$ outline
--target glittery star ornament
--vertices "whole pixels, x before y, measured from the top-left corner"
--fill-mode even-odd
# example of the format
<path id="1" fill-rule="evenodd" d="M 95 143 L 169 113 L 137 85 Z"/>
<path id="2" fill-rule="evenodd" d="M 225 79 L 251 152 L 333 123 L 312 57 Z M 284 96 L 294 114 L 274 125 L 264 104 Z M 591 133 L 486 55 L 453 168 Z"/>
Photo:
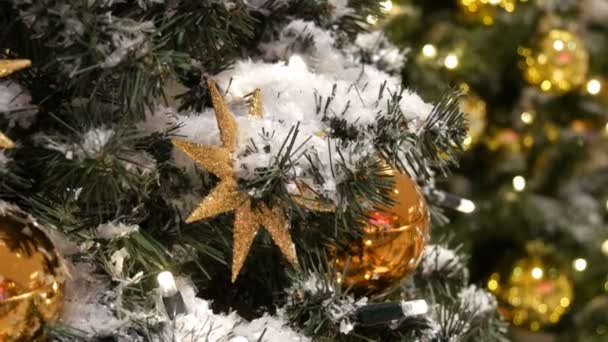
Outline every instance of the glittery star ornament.
<path id="1" fill-rule="evenodd" d="M 15 60 L 0 60 L 0 78 L 5 77 L 15 72 L 31 66 L 31 61 L 27 59 L 19 59 Z M 7 136 L 0 132 L 0 148 L 7 149 L 14 148 L 15 145 L 13 141 L 7 137 Z"/>
<path id="2" fill-rule="evenodd" d="M 216 146 L 202 145 L 173 139 L 173 144 L 196 162 L 201 167 L 214 174 L 220 179 L 217 185 L 186 220 L 187 224 L 205 219 L 224 213 L 235 211 L 233 239 L 232 283 L 236 280 L 244 263 L 256 235 L 261 226 L 265 227 L 275 243 L 291 264 L 297 267 L 298 263 L 295 247 L 288 230 L 288 221 L 282 208 L 278 206 L 270 207 L 263 203 L 252 204 L 251 196 L 238 190 L 237 180 L 232 159 L 237 146 L 238 132 L 238 127 L 233 115 L 221 96 L 214 82 L 208 80 L 208 85 L 223 146 Z M 256 90 L 249 113 L 253 117 L 262 117 L 262 110 L 260 92 Z"/>

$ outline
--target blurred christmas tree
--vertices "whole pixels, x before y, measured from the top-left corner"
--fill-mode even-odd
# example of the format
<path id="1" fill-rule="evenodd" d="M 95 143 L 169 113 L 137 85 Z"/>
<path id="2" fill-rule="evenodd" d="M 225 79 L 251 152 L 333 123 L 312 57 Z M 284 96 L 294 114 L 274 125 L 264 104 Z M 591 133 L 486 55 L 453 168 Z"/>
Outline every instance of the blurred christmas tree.
<path id="1" fill-rule="evenodd" d="M 475 213 L 457 220 L 445 228 L 472 253 L 470 264 L 473 281 L 484 285 L 498 297 L 501 313 L 514 324 L 514 336 L 538 341 L 541 333 L 550 340 L 603 341 L 608 339 L 606 295 L 608 290 L 608 228 L 608 57 L 608 1 L 498 0 L 404 1 L 383 2 L 390 18 L 381 23 L 393 41 L 410 51 L 403 75 L 405 85 L 418 89 L 426 99 L 444 91 L 446 82 L 459 89 L 465 94 L 461 100 L 462 109 L 469 115 L 471 129 L 465 143 L 466 149 L 456 176 L 451 179 L 450 185 L 454 193 L 473 199 L 477 206 Z"/>
<path id="2" fill-rule="evenodd" d="M 474 205 L 440 188 L 466 142 L 466 120 L 454 92 L 441 90 L 446 83 L 437 77 L 438 90 L 426 101 L 401 83 L 405 54 L 370 23 L 380 22 L 388 5 L 374 0 L 136 0 L 16 0 L 0 2 L 0 307 L 0 341 L 270 341 L 504 341 L 507 323 L 499 317 L 495 296 L 470 282 L 465 253 L 438 228 L 448 222 L 442 206 L 470 213 Z M 436 70 L 420 71 L 407 77 L 432 80 Z M 451 69 L 458 70 L 460 55 L 445 59 Z"/>

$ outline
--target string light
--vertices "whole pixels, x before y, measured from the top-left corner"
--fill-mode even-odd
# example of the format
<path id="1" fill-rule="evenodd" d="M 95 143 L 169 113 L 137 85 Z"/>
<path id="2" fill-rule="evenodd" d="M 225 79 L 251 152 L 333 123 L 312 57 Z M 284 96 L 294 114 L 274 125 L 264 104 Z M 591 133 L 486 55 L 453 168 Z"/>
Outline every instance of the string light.
<path id="1" fill-rule="evenodd" d="M 424 57 L 431 58 L 435 58 L 437 55 L 437 50 L 434 45 L 430 44 L 425 44 L 422 49 L 422 53 Z"/>
<path id="2" fill-rule="evenodd" d="M 462 198 L 464 199 L 461 199 L 460 203 L 456 209 L 457 210 L 463 213 L 467 213 L 468 214 L 474 212 L 476 208 L 475 203 L 470 200 L 466 199 Z"/>
<path id="3" fill-rule="evenodd" d="M 448 69 L 452 70 L 458 67 L 459 63 L 459 61 L 458 57 L 454 54 L 448 54 L 445 59 L 444 62 L 445 67 Z"/>
<path id="4" fill-rule="evenodd" d="M 514 177 L 512 181 L 513 187 L 516 191 L 520 192 L 524 190 L 526 187 L 526 181 L 524 177 L 520 175 L 518 175 Z"/>
<path id="5" fill-rule="evenodd" d="M 169 297 L 174 295 L 178 292 L 174 278 L 171 272 L 167 271 L 162 271 L 164 272 L 159 273 L 157 277 L 157 281 L 159 285 L 159 289 L 162 297 Z"/>
<path id="6" fill-rule="evenodd" d="M 586 89 L 588 93 L 592 95 L 596 95 L 599 94 L 602 88 L 602 86 L 601 82 L 597 79 L 590 79 L 587 83 L 586 85 Z"/>
<path id="7" fill-rule="evenodd" d="M 401 306 L 403 313 L 405 317 L 418 315 L 422 315 L 427 313 L 429 309 L 428 303 L 424 300 L 414 300 L 410 301 L 405 301 L 401 302 Z"/>
<path id="8" fill-rule="evenodd" d="M 523 111 L 520 117 L 522 122 L 529 125 L 530 124 L 534 121 L 534 117 L 532 113 L 525 111 Z"/>
<path id="9" fill-rule="evenodd" d="M 585 270 L 587 267 L 587 262 L 585 259 L 581 258 L 578 258 L 573 261 L 573 268 L 577 271 L 581 272 Z"/>
<path id="10" fill-rule="evenodd" d="M 393 4 L 391 0 L 385 0 L 387 1 L 382 1 L 379 3 L 383 12 L 387 13 L 391 11 L 393 7 Z"/>
<path id="11" fill-rule="evenodd" d="M 607 239 L 605 240 L 604 240 L 601 246 L 601 250 L 604 255 L 608 256 L 608 239 Z"/>
<path id="12" fill-rule="evenodd" d="M 157 281 L 159 285 L 159 291 L 161 295 L 165 310 L 170 319 L 174 319 L 177 315 L 186 313 L 187 312 L 183 298 L 181 294 L 178 290 L 173 276 L 171 272 L 167 271 L 163 271 L 157 275 Z"/>

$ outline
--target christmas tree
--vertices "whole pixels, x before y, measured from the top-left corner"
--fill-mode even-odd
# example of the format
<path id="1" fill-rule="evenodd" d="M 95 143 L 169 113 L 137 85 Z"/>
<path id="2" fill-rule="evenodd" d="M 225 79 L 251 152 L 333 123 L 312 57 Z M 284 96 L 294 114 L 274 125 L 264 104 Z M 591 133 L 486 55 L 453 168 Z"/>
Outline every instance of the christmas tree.
<path id="1" fill-rule="evenodd" d="M 397 47 L 375 26 L 385 16 L 388 3 L 364 0 L 247 1 L 124 0 L 17 0 L 1 2 L 0 129 L 0 340 L 5 341 L 456 341 L 500 341 L 506 339 L 507 325 L 498 312 L 495 297 L 470 278 L 461 244 L 438 227 L 472 209 L 473 203 L 448 192 L 442 185 L 460 156 L 467 137 L 467 121 L 456 90 L 439 81 L 443 89 L 425 100 L 405 84 L 416 78 L 406 67 L 407 51 Z"/>
<path id="2" fill-rule="evenodd" d="M 450 232 L 470 254 L 471 281 L 484 285 L 497 297 L 500 312 L 512 325 L 512 336 L 514 340 L 583 341 L 605 341 L 608 337 L 606 314 L 608 310 L 608 269 L 607 190 L 608 92 L 606 59 L 608 32 L 608 2 L 601 0 L 575 1 L 459 0 L 450 2 L 398 1 L 387 3 L 390 18 L 382 24 L 397 46 L 411 50 L 403 73 L 404 85 L 416 88 L 425 100 L 446 89 L 446 83 L 462 90 L 461 107 L 468 115 L 470 126 L 460 167 L 444 188 L 474 201 L 478 209 L 471 215 L 457 217 L 441 231 Z"/>

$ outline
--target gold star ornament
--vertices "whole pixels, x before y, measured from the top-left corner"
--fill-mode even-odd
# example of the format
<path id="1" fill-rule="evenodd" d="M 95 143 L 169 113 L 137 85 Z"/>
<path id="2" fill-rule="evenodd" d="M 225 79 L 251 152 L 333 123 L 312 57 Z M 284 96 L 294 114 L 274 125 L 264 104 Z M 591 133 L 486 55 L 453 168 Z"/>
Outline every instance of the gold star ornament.
<path id="1" fill-rule="evenodd" d="M 207 81 L 220 134 L 222 146 L 203 145 L 179 140 L 172 140 L 173 144 L 195 161 L 198 165 L 217 176 L 220 180 L 217 185 L 186 220 L 187 224 L 228 212 L 235 211 L 233 241 L 232 282 L 236 280 L 248 254 L 254 239 L 260 227 L 264 226 L 285 257 L 295 267 L 299 266 L 294 244 L 289 233 L 289 224 L 283 209 L 279 206 L 270 207 L 260 201 L 253 206 L 251 196 L 239 191 L 233 163 L 233 157 L 238 143 L 238 127 L 234 117 L 219 92 L 214 81 Z M 263 117 L 260 90 L 255 90 L 248 115 L 259 118 Z"/>
<path id="2" fill-rule="evenodd" d="M 7 60 L 0 60 L 0 78 L 6 77 L 14 72 L 24 69 L 31 66 L 31 61 L 27 59 Z M 14 148 L 15 145 L 13 141 L 7 137 L 7 136 L 0 132 L 0 148 L 7 149 Z"/>

